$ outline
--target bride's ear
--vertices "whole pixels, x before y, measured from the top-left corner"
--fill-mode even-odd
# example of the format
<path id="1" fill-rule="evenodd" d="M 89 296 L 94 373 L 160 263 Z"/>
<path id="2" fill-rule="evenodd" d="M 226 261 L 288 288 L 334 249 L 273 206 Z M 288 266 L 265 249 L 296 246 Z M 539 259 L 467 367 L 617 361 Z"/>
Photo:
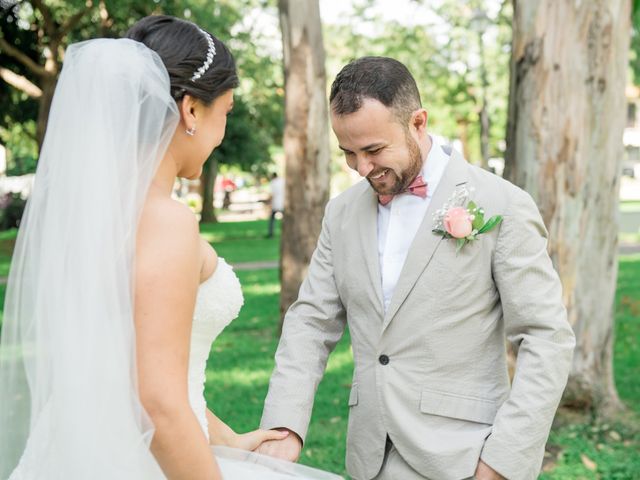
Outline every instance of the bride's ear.
<path id="1" fill-rule="evenodd" d="M 180 105 L 180 109 L 181 119 L 187 129 L 195 128 L 197 119 L 196 118 L 197 103 L 197 99 L 187 94 L 182 98 Z"/>

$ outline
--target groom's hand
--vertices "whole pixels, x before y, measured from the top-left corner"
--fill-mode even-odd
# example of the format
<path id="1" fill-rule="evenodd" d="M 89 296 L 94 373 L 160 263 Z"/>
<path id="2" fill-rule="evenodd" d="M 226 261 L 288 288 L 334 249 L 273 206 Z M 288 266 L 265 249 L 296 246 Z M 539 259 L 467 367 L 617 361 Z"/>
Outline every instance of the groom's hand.
<path id="1" fill-rule="evenodd" d="M 281 431 L 288 431 L 289 435 L 283 439 L 264 441 L 256 450 L 256 452 L 278 458 L 293 462 L 298 461 L 302 447 L 302 441 L 298 435 L 294 432 L 285 428 L 280 428 Z"/>
<path id="2" fill-rule="evenodd" d="M 505 477 L 504 477 L 494 470 L 488 465 L 481 460 L 480 460 L 477 467 L 474 477 L 477 480 L 505 480 Z"/>

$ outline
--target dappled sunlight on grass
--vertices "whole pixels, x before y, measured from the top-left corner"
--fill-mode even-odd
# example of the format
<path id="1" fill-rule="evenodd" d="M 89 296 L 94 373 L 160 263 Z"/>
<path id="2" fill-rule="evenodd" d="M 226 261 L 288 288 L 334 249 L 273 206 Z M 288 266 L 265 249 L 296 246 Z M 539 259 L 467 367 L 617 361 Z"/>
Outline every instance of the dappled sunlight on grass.
<path id="1" fill-rule="evenodd" d="M 257 383 L 262 383 L 267 384 L 269 380 L 272 370 L 271 368 L 265 369 L 267 368 L 259 369 L 253 368 L 249 370 L 245 368 L 237 368 L 217 371 L 214 365 L 207 370 L 206 377 L 206 382 L 217 382 L 229 385 L 231 384 L 239 386 L 253 386 Z"/>
<path id="2" fill-rule="evenodd" d="M 238 271 L 245 296 L 245 304 L 238 319 L 231 323 L 213 345 L 207 368 L 205 396 L 214 412 L 238 431 L 247 431 L 258 427 L 270 377 L 274 366 L 274 357 L 278 341 L 279 311 L 279 289 L 278 270 Z M 344 474 L 344 455 L 348 398 L 353 368 L 348 330 L 329 359 L 327 371 L 318 389 L 308 436 L 301 459 L 302 463 L 330 470 Z"/>
<path id="3" fill-rule="evenodd" d="M 336 348 L 336 349 L 331 356 L 328 362 L 326 372 L 329 373 L 334 371 L 341 370 L 346 367 L 352 368 L 353 364 L 353 355 L 352 350 L 350 346 L 340 349 Z"/>
<path id="4" fill-rule="evenodd" d="M 621 257 L 618 275 L 618 287 L 616 293 L 616 321 L 614 355 L 614 369 L 616 384 L 620 397 L 631 408 L 640 414 L 640 355 L 640 254 Z"/>
<path id="5" fill-rule="evenodd" d="M 245 296 L 258 295 L 271 295 L 280 293 L 280 285 L 276 283 L 264 283 L 266 284 L 243 285 L 243 292 Z"/>
<path id="6" fill-rule="evenodd" d="M 268 221 L 254 221 L 252 222 L 243 222 L 208 224 L 201 225 L 201 236 L 212 245 L 219 255 L 231 263 L 266 261 L 276 261 L 279 256 L 279 229 L 276 229 L 275 238 L 265 239 L 268 227 Z"/>
<path id="7" fill-rule="evenodd" d="M 574 423 L 551 431 L 548 444 L 558 457 L 552 471 L 542 475 L 540 480 L 599 479 L 637 479 L 640 472 L 640 456 L 629 453 L 640 449 L 640 366 L 640 255 L 620 256 L 615 316 L 614 371 L 617 389 L 620 397 L 630 410 L 620 418 L 605 422 Z"/>
<path id="8" fill-rule="evenodd" d="M 0 231 L 0 241 L 13 240 L 15 240 L 17 236 L 18 229 L 14 228 L 4 231 Z"/>

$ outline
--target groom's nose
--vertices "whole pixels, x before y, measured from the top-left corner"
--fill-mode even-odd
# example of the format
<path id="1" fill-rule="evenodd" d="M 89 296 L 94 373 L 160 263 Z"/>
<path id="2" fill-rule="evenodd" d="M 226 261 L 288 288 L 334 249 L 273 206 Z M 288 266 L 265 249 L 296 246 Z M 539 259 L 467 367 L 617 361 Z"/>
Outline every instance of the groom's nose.
<path id="1" fill-rule="evenodd" d="M 373 162 L 369 161 L 366 155 L 358 157 L 357 162 L 356 169 L 360 176 L 367 177 L 372 171 L 374 167 Z"/>

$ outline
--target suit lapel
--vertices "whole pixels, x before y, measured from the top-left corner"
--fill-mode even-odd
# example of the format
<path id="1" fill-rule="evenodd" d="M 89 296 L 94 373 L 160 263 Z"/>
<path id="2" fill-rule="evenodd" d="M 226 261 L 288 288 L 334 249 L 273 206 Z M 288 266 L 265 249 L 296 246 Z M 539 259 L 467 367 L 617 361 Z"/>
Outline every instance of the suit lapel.
<path id="1" fill-rule="evenodd" d="M 370 299 L 380 317 L 383 318 L 382 286 L 378 252 L 378 237 L 377 226 L 378 200 L 377 196 L 371 187 L 367 184 L 366 188 L 362 193 L 357 202 L 356 220 L 353 224 L 357 225 L 359 245 L 359 250 L 363 256 L 363 260 L 366 267 L 364 274 L 370 280 L 370 287 L 368 290 L 370 294 Z"/>
<path id="2" fill-rule="evenodd" d="M 412 243 L 403 266 L 388 309 L 384 317 L 383 330 L 387 327 L 411 291 L 418 279 L 429 263 L 442 237 L 432 232 L 433 222 L 433 216 L 452 195 L 456 187 L 467 182 L 467 163 L 458 152 L 452 150 L 451 156 L 438 186 L 434 194 L 421 224 Z"/>

